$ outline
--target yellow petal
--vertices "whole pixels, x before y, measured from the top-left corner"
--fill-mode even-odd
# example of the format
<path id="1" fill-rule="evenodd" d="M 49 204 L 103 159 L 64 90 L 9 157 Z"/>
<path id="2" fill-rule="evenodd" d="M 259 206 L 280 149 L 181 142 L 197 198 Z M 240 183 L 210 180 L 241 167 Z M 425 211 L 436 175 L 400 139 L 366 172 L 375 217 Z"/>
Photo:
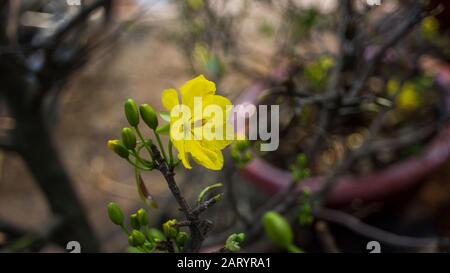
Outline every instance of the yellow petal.
<path id="1" fill-rule="evenodd" d="M 223 168 L 223 156 L 220 150 L 216 149 L 210 149 L 200 144 L 203 142 L 197 141 L 190 141 L 189 146 L 190 152 L 194 161 L 201 165 L 202 165 L 206 168 L 213 170 L 219 170 Z"/>
<path id="2" fill-rule="evenodd" d="M 182 99 L 182 103 L 186 105 L 193 110 L 194 97 L 204 97 L 208 95 L 214 95 L 216 90 L 215 83 L 206 79 L 203 75 L 201 75 L 187 82 L 180 88 Z"/>
<path id="3" fill-rule="evenodd" d="M 208 95 L 210 96 L 206 96 L 203 100 L 203 108 L 204 108 L 210 105 L 215 105 L 219 106 L 222 110 L 222 111 L 226 112 L 228 109 L 228 113 L 232 108 L 231 109 L 232 104 L 231 101 L 227 98 L 222 96 L 216 95 Z"/>
<path id="4" fill-rule="evenodd" d="M 229 126 L 223 125 L 226 126 L 224 130 L 223 131 L 223 135 L 222 139 L 216 139 L 215 141 L 211 141 L 211 145 L 215 148 L 221 150 L 225 148 L 233 142 L 235 138 L 235 134 L 234 130 L 233 125 L 229 124 L 227 125 Z"/>
<path id="5" fill-rule="evenodd" d="M 189 161 L 186 149 L 185 141 L 171 141 L 173 142 L 173 146 L 177 149 L 178 153 L 178 158 L 183 164 L 185 168 L 190 169 L 192 168 Z"/>
<path id="6" fill-rule="evenodd" d="M 171 111 L 174 106 L 179 105 L 179 103 L 178 92 L 174 89 L 167 89 L 163 91 L 162 96 L 162 103 L 165 108 L 170 111 Z"/>
<path id="7" fill-rule="evenodd" d="M 206 121 L 203 128 L 207 131 L 214 131 L 214 138 L 217 142 L 214 148 L 222 149 L 231 143 L 234 138 L 234 129 L 232 124 L 228 122 L 230 118 L 232 106 L 231 101 L 225 97 L 216 95 L 212 95 L 205 98 L 204 106 L 206 110 L 204 113 L 203 119 Z M 217 117 L 216 110 L 208 110 L 207 106 L 208 107 L 213 105 L 219 107 L 222 114 L 222 118 Z M 221 133 L 219 137 L 215 136 L 218 129 Z M 204 132 L 204 136 L 208 133 Z M 211 140 L 210 136 L 207 140 Z"/>

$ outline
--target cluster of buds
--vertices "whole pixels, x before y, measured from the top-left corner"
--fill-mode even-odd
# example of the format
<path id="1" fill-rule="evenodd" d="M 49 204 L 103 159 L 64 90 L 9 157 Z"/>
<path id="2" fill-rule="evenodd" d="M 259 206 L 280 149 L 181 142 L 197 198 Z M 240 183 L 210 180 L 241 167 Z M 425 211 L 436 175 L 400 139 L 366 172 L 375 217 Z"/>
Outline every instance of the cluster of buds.
<path id="1" fill-rule="evenodd" d="M 156 228 L 151 228 L 147 212 L 141 208 L 129 216 L 129 225 L 126 225 L 123 211 L 116 203 L 112 202 L 107 205 L 110 220 L 115 224 L 121 227 L 124 232 L 128 237 L 128 241 L 131 248 L 130 251 L 137 252 L 151 253 L 157 250 L 164 251 L 168 251 L 168 244 L 176 243 L 174 247 L 176 251 L 181 251 L 184 247 L 189 237 L 187 233 L 179 230 L 176 220 L 170 220 L 163 224 L 162 231 Z"/>
<path id="2" fill-rule="evenodd" d="M 151 147 L 153 144 L 152 138 L 145 139 L 139 128 L 140 120 L 153 131 L 164 158 L 170 166 L 174 166 L 173 162 L 167 158 L 164 148 L 160 139 L 160 134 L 168 134 L 171 125 L 167 123 L 159 127 L 158 128 L 159 123 L 157 115 L 153 107 L 147 104 L 143 104 L 138 107 L 135 101 L 131 99 L 127 99 L 124 105 L 124 110 L 125 116 L 131 128 L 127 127 L 123 128 L 121 132 L 121 139 L 108 140 L 108 148 L 122 158 L 126 159 L 131 165 L 141 171 L 148 171 L 154 169 L 154 163 L 151 157 Z M 149 152 L 151 158 L 147 159 L 143 158 L 140 153 L 144 148 Z M 170 155 L 172 154 L 170 146 L 169 148 Z"/>
<path id="3" fill-rule="evenodd" d="M 169 159 L 166 154 L 166 149 L 163 145 L 159 135 L 169 134 L 170 124 L 166 123 L 158 127 L 159 123 L 156 111 L 149 104 L 143 104 L 138 107 L 137 103 L 132 99 L 127 99 L 124 104 L 124 113 L 127 121 L 130 127 L 126 127 L 121 130 L 121 138 L 117 139 L 109 140 L 107 144 L 109 149 L 125 160 L 134 167 L 137 187 L 139 195 L 143 202 L 154 208 L 158 206 L 153 199 L 142 180 L 140 172 L 145 171 L 150 171 L 158 167 L 155 162 L 153 154 L 155 150 L 162 153 L 163 159 L 172 170 L 178 163 L 173 160 L 172 144 L 169 139 L 169 144 L 167 148 L 169 152 Z M 151 138 L 145 138 L 139 127 L 142 123 L 152 130 L 158 146 L 157 148 Z M 160 116 L 167 121 L 162 112 Z M 147 151 L 147 157 L 141 153 Z"/>

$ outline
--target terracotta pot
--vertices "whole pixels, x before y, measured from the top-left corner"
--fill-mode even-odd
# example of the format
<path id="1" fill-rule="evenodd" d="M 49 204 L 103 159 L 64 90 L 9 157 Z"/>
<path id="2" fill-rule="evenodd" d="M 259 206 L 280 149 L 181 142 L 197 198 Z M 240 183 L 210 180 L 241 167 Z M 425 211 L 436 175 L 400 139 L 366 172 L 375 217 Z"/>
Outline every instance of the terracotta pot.
<path id="1" fill-rule="evenodd" d="M 367 201 L 381 200 L 389 196 L 409 189 L 438 168 L 442 166 L 450 157 L 450 127 L 446 127 L 439 132 L 419 156 L 395 163 L 386 168 L 366 176 L 347 176 L 341 177 L 327 199 L 328 206 L 339 206 L 347 204 L 356 199 L 361 199 Z M 254 158 L 242 171 L 243 175 L 252 183 L 253 183 L 263 190 L 272 194 L 279 191 L 291 183 L 291 174 L 287 171 L 278 168 L 260 158 Z M 270 87 L 269 82 L 281 82 L 287 78 L 287 65 L 282 65 L 270 76 L 270 80 L 266 82 L 257 82 L 247 89 L 239 99 L 237 104 L 250 103 L 255 104 L 260 93 Z M 446 109 L 450 112 L 450 67 L 446 64 L 438 64 L 437 69 L 436 83 L 445 91 L 444 101 Z M 308 187 L 314 192 L 320 190 L 320 177 L 312 177 L 300 183 L 298 190 L 300 190 L 304 187 Z"/>

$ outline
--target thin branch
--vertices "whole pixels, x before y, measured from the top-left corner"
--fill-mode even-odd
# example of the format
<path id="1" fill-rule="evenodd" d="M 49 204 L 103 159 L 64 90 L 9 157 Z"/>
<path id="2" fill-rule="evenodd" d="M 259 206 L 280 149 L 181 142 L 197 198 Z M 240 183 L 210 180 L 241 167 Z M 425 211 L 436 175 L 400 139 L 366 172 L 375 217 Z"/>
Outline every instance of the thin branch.
<path id="1" fill-rule="evenodd" d="M 315 225 L 315 229 L 322 244 L 324 248 L 327 253 L 339 253 L 341 252 L 337 246 L 335 239 L 331 233 L 328 226 L 326 222 L 322 221 L 318 221 Z"/>
<path id="2" fill-rule="evenodd" d="M 80 23 L 85 21 L 91 14 L 99 8 L 103 8 L 107 9 L 110 7 L 113 0 L 97 0 L 90 5 L 85 7 L 81 9 L 79 13 L 73 17 L 66 23 L 62 26 L 46 41 L 45 40 L 45 45 L 51 47 L 49 48 L 54 48 L 73 28 L 77 27 Z"/>
<path id="3" fill-rule="evenodd" d="M 192 209 L 192 214 L 197 216 L 204 212 L 207 209 L 211 207 L 219 201 L 220 200 L 214 197 L 212 198 L 207 200 L 203 202 L 199 205 L 193 210 Z"/>
<path id="4" fill-rule="evenodd" d="M 369 225 L 363 222 L 359 219 L 353 216 L 337 210 L 327 209 L 323 208 L 316 211 L 314 214 L 316 218 L 342 225 L 348 228 L 354 232 L 390 245 L 399 247 L 410 248 L 416 248 L 421 249 L 436 244 L 441 247 L 450 248 L 450 241 L 446 238 L 420 238 L 404 236 L 395 234 Z"/>
<path id="5" fill-rule="evenodd" d="M 392 35 L 378 48 L 376 52 L 365 65 L 361 73 L 359 78 L 355 81 L 349 93 L 349 97 L 354 97 L 358 95 L 362 90 L 367 79 L 373 71 L 378 63 L 383 59 L 383 57 L 388 49 L 394 46 L 412 29 L 421 21 L 424 17 L 421 10 L 421 5 L 417 4 L 409 17 L 404 20 L 397 29 L 394 30 Z"/>
<path id="6" fill-rule="evenodd" d="M 334 96 L 341 92 L 338 92 L 339 80 L 341 75 L 344 62 L 347 55 L 345 50 L 347 41 L 346 35 L 352 12 L 352 1 L 348 0 L 342 0 L 340 3 L 340 21 L 338 31 L 339 47 L 339 51 L 337 55 L 337 60 L 329 80 L 326 92 L 326 96 L 330 96 L 338 100 L 340 96 Z M 318 126 L 312 137 L 312 140 L 310 145 L 306 152 L 307 157 L 311 160 L 313 160 L 313 156 L 317 147 L 320 143 L 323 133 L 327 131 L 331 123 L 332 116 L 334 111 L 326 105 L 323 105 L 320 113 Z"/>
<path id="7" fill-rule="evenodd" d="M 195 252 L 199 250 L 204 240 L 204 235 L 198 215 L 194 214 L 190 206 L 182 195 L 180 190 L 178 187 L 174 178 L 174 173 L 169 167 L 166 162 L 162 157 L 160 152 L 156 146 L 152 144 L 151 149 L 152 155 L 155 164 L 155 168 L 159 170 L 164 177 L 174 198 L 175 198 L 186 218 L 190 223 L 189 227 L 191 235 L 191 239 L 188 246 L 186 250 L 189 251 Z"/>

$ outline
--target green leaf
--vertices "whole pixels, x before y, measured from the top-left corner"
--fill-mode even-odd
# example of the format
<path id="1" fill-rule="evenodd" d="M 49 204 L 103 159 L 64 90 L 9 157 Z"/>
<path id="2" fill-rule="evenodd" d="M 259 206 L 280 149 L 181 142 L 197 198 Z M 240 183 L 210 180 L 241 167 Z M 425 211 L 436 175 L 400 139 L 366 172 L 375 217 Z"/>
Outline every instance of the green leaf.
<path id="1" fill-rule="evenodd" d="M 165 235 L 159 230 L 155 228 L 150 228 L 147 232 L 147 237 L 152 241 L 156 243 L 166 240 Z"/>
<path id="2" fill-rule="evenodd" d="M 170 122 L 170 113 L 168 112 L 160 112 L 159 114 L 162 119 L 167 122 Z"/>
<path id="3" fill-rule="evenodd" d="M 163 135 L 168 135 L 170 131 L 170 124 L 167 124 L 163 125 L 156 129 L 156 133 Z"/>
<path id="4" fill-rule="evenodd" d="M 139 170 L 135 170 L 136 174 L 136 180 L 139 196 L 143 202 L 151 208 L 156 209 L 158 208 L 158 205 L 156 201 L 152 195 L 150 193 L 145 185 L 141 175 L 140 174 Z"/>
<path id="5" fill-rule="evenodd" d="M 197 204 L 200 204 L 203 200 L 207 193 L 211 190 L 222 187 L 224 185 L 221 183 L 217 183 L 212 185 L 211 185 L 203 189 L 200 193 L 197 198 Z"/>

